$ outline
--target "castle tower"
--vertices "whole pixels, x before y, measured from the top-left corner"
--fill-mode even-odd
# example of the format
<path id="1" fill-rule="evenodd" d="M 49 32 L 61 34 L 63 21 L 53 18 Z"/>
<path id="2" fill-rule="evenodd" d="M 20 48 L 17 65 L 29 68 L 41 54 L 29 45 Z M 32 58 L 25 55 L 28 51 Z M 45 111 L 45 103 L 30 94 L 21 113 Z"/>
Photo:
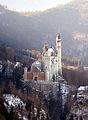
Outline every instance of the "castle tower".
<path id="1" fill-rule="evenodd" d="M 42 55 L 42 59 L 44 63 L 45 56 L 44 58 L 46 52 L 48 51 L 48 43 L 44 43 Z"/>
<path id="2" fill-rule="evenodd" d="M 58 33 L 56 37 L 56 48 L 57 56 L 58 66 L 58 70 L 60 74 L 62 74 L 62 70 L 61 59 L 61 40 L 60 33 Z"/>
<path id="3" fill-rule="evenodd" d="M 45 42 L 43 49 L 42 59 L 44 63 L 45 79 L 47 80 L 50 80 L 52 75 L 51 74 L 51 62 L 52 64 L 51 59 L 52 48 L 48 48 L 48 44 L 46 43 Z"/>
<path id="4" fill-rule="evenodd" d="M 27 67 L 25 67 L 24 70 L 24 75 L 23 76 L 24 80 L 27 80 Z"/>
<path id="5" fill-rule="evenodd" d="M 45 43 L 43 49 L 43 53 L 45 53 L 48 49 L 48 43 Z"/>
<path id="6" fill-rule="evenodd" d="M 53 47 L 49 48 L 48 49 L 48 45 L 49 44 L 45 43 L 43 49 L 42 59 L 44 63 L 44 67 L 45 77 L 46 80 L 52 80 L 55 76 L 55 80 L 57 78 L 58 74 L 62 74 L 62 70 L 61 59 L 61 43 L 60 32 L 56 37 L 55 49 L 51 48 Z"/>
<path id="7" fill-rule="evenodd" d="M 44 65 L 45 77 L 46 80 L 50 80 L 51 78 L 50 79 L 51 67 L 51 56 L 49 51 L 47 50 L 44 54 L 43 61 L 44 59 Z"/>

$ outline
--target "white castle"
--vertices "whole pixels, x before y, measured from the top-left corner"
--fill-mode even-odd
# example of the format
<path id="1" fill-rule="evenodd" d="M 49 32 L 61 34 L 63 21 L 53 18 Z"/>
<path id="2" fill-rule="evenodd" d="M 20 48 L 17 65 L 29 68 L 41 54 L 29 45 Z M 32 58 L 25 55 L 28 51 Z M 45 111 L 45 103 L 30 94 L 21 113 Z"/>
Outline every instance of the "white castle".
<path id="1" fill-rule="evenodd" d="M 43 55 L 42 56 L 44 65 L 45 77 L 46 80 L 52 80 L 50 79 L 55 78 L 60 74 L 62 74 L 62 70 L 61 59 L 61 41 L 60 34 L 61 33 L 57 34 L 56 39 L 55 48 L 51 47 L 52 48 L 48 48 L 48 44 L 46 43 L 44 44 L 43 51 Z"/>
<path id="2" fill-rule="evenodd" d="M 38 60 L 34 62 L 31 66 L 31 70 L 32 71 L 28 72 L 26 67 L 24 70 L 24 79 L 27 80 L 56 80 L 58 76 L 62 74 L 62 70 L 61 59 L 61 42 L 60 33 L 58 33 L 56 37 L 56 40 L 55 47 L 48 48 L 48 44 L 46 42 L 44 45 L 42 55 L 42 61 Z"/>

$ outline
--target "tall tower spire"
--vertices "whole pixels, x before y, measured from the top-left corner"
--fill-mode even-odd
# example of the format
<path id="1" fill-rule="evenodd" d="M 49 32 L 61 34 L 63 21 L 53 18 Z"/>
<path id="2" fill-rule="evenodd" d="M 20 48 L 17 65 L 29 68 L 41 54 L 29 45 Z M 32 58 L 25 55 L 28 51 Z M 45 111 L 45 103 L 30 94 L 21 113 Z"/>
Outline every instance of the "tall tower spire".
<path id="1" fill-rule="evenodd" d="M 56 37 L 56 48 L 57 54 L 58 66 L 58 71 L 61 75 L 62 74 L 62 70 L 61 59 L 61 40 L 60 33 L 58 33 Z"/>

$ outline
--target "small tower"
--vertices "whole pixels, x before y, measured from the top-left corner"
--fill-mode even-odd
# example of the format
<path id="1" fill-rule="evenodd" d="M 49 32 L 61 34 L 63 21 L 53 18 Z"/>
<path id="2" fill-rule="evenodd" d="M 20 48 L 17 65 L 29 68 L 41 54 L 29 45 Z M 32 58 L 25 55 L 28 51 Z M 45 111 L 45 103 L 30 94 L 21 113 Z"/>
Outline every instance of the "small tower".
<path id="1" fill-rule="evenodd" d="M 61 40 L 60 33 L 58 33 L 56 37 L 56 50 L 58 51 L 59 48 L 61 48 Z"/>
<path id="2" fill-rule="evenodd" d="M 48 49 L 48 43 L 45 43 L 43 49 L 43 53 L 45 53 Z"/>
<path id="3" fill-rule="evenodd" d="M 24 80 L 27 80 L 27 67 L 25 67 L 24 70 L 24 75 L 23 76 Z"/>
<path id="4" fill-rule="evenodd" d="M 58 67 L 58 71 L 61 75 L 62 74 L 62 70 L 61 59 L 61 40 L 60 33 L 58 33 L 56 37 L 56 49 L 57 55 Z"/>
<path id="5" fill-rule="evenodd" d="M 48 51 L 48 43 L 44 43 L 42 55 L 42 59 L 44 62 L 45 57 L 44 57 L 46 52 Z"/>

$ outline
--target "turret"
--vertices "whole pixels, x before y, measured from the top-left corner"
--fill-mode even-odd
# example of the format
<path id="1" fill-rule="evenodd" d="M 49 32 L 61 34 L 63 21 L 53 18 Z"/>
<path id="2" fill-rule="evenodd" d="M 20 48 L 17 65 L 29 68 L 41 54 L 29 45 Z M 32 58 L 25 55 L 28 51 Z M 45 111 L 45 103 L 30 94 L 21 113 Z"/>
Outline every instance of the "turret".
<path id="1" fill-rule="evenodd" d="M 45 43 L 43 49 L 43 53 L 45 53 L 48 49 L 48 43 Z"/>
<path id="2" fill-rule="evenodd" d="M 61 59 L 61 40 L 60 33 L 58 33 L 56 37 L 56 49 L 57 55 L 58 67 L 58 71 L 61 75 L 62 74 L 62 70 Z"/>
<path id="3" fill-rule="evenodd" d="M 61 49 L 61 42 L 60 33 L 58 33 L 56 37 L 56 49 L 57 51 L 60 47 Z"/>
<path id="4" fill-rule="evenodd" d="M 24 75 L 23 76 L 24 80 L 27 80 L 27 67 L 25 67 L 24 70 Z"/>

